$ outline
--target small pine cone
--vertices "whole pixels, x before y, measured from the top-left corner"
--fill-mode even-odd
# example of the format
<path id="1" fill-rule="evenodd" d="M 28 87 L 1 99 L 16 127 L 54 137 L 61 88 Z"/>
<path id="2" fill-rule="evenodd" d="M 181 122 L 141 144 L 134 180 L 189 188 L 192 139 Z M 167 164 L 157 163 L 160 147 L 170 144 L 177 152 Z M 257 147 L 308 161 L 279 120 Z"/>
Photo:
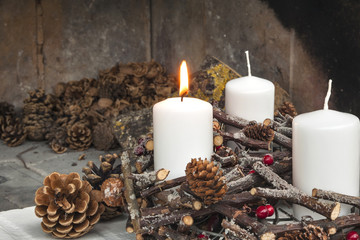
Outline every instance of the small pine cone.
<path id="1" fill-rule="evenodd" d="M 103 200 L 107 206 L 112 207 L 120 207 L 124 206 L 123 189 L 124 185 L 122 180 L 118 178 L 108 178 L 102 183 L 101 187 L 101 191 L 103 195 Z"/>
<path id="2" fill-rule="evenodd" d="M 45 138 L 48 140 L 49 144 L 54 152 L 59 153 L 63 153 L 67 151 L 67 142 L 66 144 L 67 133 L 66 128 L 63 126 L 56 126 L 58 127 L 54 127 L 46 134 Z"/>
<path id="3" fill-rule="evenodd" d="M 81 122 L 77 122 L 71 126 L 67 131 L 67 136 L 66 141 L 67 143 L 71 149 L 78 150 L 82 151 L 88 149 L 92 143 L 92 134 L 91 129 L 87 127 L 84 123 Z"/>
<path id="4" fill-rule="evenodd" d="M 35 212 L 36 216 L 42 219 L 41 225 L 44 232 L 49 233 L 58 238 L 76 238 L 82 236 L 92 229 L 95 224 L 100 220 L 100 217 L 104 210 L 104 206 L 98 202 L 102 200 L 97 197 L 97 193 L 87 181 L 82 181 L 78 173 L 62 174 L 55 172 L 46 177 L 43 182 L 44 186 L 38 188 L 35 194 L 35 204 L 36 202 Z"/>
<path id="5" fill-rule="evenodd" d="M 273 141 L 274 137 L 275 134 L 273 129 L 269 126 L 262 124 L 254 122 L 250 122 L 247 126 L 243 128 L 243 131 L 244 133 L 247 137 L 255 139 L 264 141 L 269 142 Z"/>
<path id="6" fill-rule="evenodd" d="M 295 117 L 297 114 L 297 112 L 295 106 L 290 102 L 286 101 L 284 102 L 283 102 L 282 106 L 278 109 L 279 113 L 283 115 L 284 117 L 287 114 L 291 116 L 291 117 Z"/>
<path id="7" fill-rule="evenodd" d="M 278 240 L 326 240 L 331 239 L 328 235 L 324 230 L 324 229 L 318 226 L 310 225 L 308 225 L 301 230 L 286 232 L 279 237 Z"/>
<path id="8" fill-rule="evenodd" d="M 221 147 L 217 149 L 215 153 L 222 157 L 227 157 L 232 155 L 236 155 L 235 154 L 231 148 L 226 146 L 221 146 Z"/>
<path id="9" fill-rule="evenodd" d="M 15 115 L 14 106 L 14 105 L 7 103 L 9 102 L 2 101 L 4 102 L 0 102 L 0 116 L 13 115 Z"/>
<path id="10" fill-rule="evenodd" d="M 197 197 L 201 198 L 206 205 L 210 205 L 219 201 L 226 194 L 227 188 L 224 175 L 222 171 L 219 167 L 214 161 L 202 160 L 201 159 L 197 160 L 194 157 L 187 165 L 185 172 L 186 172 L 186 180 L 191 190 Z"/>
<path id="11" fill-rule="evenodd" d="M 97 124 L 93 129 L 93 144 L 96 149 L 106 151 L 116 146 L 117 141 L 116 140 L 111 122 L 107 120 L 105 121 Z"/>
<path id="12" fill-rule="evenodd" d="M 117 154 L 107 154 L 104 156 L 98 156 L 101 163 L 99 168 L 91 161 L 87 162 L 87 167 L 84 167 L 82 170 L 84 174 L 83 179 L 88 181 L 94 189 L 101 190 L 102 186 L 104 182 L 111 178 L 118 179 L 120 176 L 121 170 L 121 166 L 120 164 L 114 167 L 115 160 L 119 158 Z M 121 207 L 113 207 L 105 205 L 105 211 L 101 218 L 107 220 L 122 214 L 122 210 Z"/>
<path id="13" fill-rule="evenodd" d="M 11 115 L 7 115 L 3 120 L 2 124 L 1 125 L 1 139 L 10 147 L 14 147 L 19 145 L 23 143 L 25 140 L 27 136 L 26 131 L 23 124 L 22 119 L 19 118 Z"/>

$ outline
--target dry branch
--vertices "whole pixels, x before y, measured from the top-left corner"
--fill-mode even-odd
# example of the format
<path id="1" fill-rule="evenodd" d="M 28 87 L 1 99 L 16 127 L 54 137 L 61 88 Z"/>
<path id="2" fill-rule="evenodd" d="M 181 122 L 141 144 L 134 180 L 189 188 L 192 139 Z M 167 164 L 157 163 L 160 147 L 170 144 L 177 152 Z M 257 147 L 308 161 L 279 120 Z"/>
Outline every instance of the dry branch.
<path id="1" fill-rule="evenodd" d="M 338 202 L 348 204 L 355 206 L 359 208 L 360 206 L 360 197 L 352 196 L 347 195 L 338 193 L 331 191 L 314 188 L 312 191 L 312 196 L 317 198 L 321 198 L 324 199 Z"/>
<path id="2" fill-rule="evenodd" d="M 314 198 L 311 197 L 306 194 L 293 186 L 287 182 L 269 168 L 260 162 L 256 162 L 253 166 L 253 169 L 258 173 L 268 182 L 273 185 L 277 189 L 254 188 L 251 190 L 251 194 L 259 196 L 268 197 L 279 199 L 284 199 L 289 201 L 306 207 L 332 220 L 336 219 L 340 212 L 340 203 L 336 202 L 331 204 L 327 203 L 323 203 Z"/>
<path id="3" fill-rule="evenodd" d="M 140 213 L 139 212 L 139 208 L 135 195 L 134 189 L 133 182 L 129 177 L 131 174 L 131 169 L 129 156 L 127 152 L 128 151 L 124 151 L 121 156 L 122 168 L 122 172 L 124 177 L 124 181 L 125 189 L 124 194 L 127 202 L 127 206 L 131 220 L 133 226 L 136 233 L 140 230 L 139 217 Z"/>
<path id="4" fill-rule="evenodd" d="M 260 185 L 264 181 L 262 177 L 261 177 L 257 174 L 249 174 L 244 177 L 234 181 L 227 183 L 228 189 L 227 194 L 233 193 L 237 193 Z M 291 166 L 291 161 L 287 160 L 283 160 L 275 162 L 273 165 L 269 166 L 274 172 L 278 174 L 282 174 L 286 172 L 291 170 L 292 164 Z"/>
<path id="5" fill-rule="evenodd" d="M 233 141 L 239 143 L 244 146 L 256 149 L 269 149 L 269 143 L 264 141 L 258 140 L 253 139 L 245 136 L 245 135 L 241 130 L 235 133 L 225 132 L 219 130 L 218 132 L 224 139 L 224 141 Z"/>
<path id="6" fill-rule="evenodd" d="M 173 187 L 177 186 L 181 184 L 186 181 L 186 176 L 182 176 L 182 177 L 177 178 L 159 183 L 151 187 L 140 192 L 140 195 L 144 198 L 164 190 L 169 189 Z"/>
<path id="7" fill-rule="evenodd" d="M 156 171 L 146 172 L 139 174 L 133 174 L 129 177 L 135 181 L 135 186 L 140 189 L 143 189 L 153 184 L 158 181 L 163 181 L 168 175 L 170 171 L 162 168 Z"/>
<path id="8" fill-rule="evenodd" d="M 252 234 L 246 230 L 242 228 L 238 225 L 234 223 L 228 221 L 224 219 L 223 218 L 221 225 L 226 229 L 230 230 L 229 233 L 224 233 L 227 235 L 224 235 L 228 238 L 234 237 L 234 239 L 252 240 L 256 240 L 257 238 Z M 228 234 L 234 236 L 227 236 Z"/>
<path id="9" fill-rule="evenodd" d="M 275 239 L 275 234 L 269 232 L 266 225 L 249 216 L 244 212 L 240 210 L 239 209 L 225 204 L 220 203 L 209 206 L 213 209 L 213 210 L 219 213 L 224 215 L 230 219 L 234 219 L 235 222 L 241 226 L 249 228 L 253 232 L 261 239 L 263 240 L 268 239 Z"/>

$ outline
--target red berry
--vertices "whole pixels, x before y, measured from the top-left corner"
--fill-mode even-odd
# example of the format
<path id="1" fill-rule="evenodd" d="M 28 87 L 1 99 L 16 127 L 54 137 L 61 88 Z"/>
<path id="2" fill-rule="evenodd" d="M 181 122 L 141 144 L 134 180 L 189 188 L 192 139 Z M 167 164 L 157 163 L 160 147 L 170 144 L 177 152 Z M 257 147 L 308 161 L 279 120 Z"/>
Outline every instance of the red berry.
<path id="1" fill-rule="evenodd" d="M 217 151 L 223 146 L 216 146 L 215 149 L 215 151 Z"/>
<path id="2" fill-rule="evenodd" d="M 197 238 L 200 239 L 208 239 L 208 236 L 207 236 L 203 234 L 198 234 Z"/>
<path id="3" fill-rule="evenodd" d="M 266 165 L 272 165 L 274 162 L 273 156 L 270 154 L 266 154 L 263 158 L 263 163 Z"/>
<path id="4" fill-rule="evenodd" d="M 252 174 L 255 173 L 255 170 L 250 170 L 248 174 Z"/>
<path id="5" fill-rule="evenodd" d="M 135 147 L 134 150 L 134 154 L 138 156 L 140 156 L 144 154 L 145 152 L 145 148 L 143 146 L 139 145 Z"/>
<path id="6" fill-rule="evenodd" d="M 273 215 L 275 211 L 273 206 L 268 204 L 269 205 L 265 205 L 265 206 L 268 210 L 268 216 L 272 216 Z"/>
<path id="7" fill-rule="evenodd" d="M 265 219 L 268 215 L 268 210 L 266 206 L 259 206 L 256 210 L 256 216 L 260 219 Z"/>
<path id="8" fill-rule="evenodd" d="M 348 233 L 346 237 L 347 240 L 358 240 L 360 239 L 359 234 L 355 231 L 352 231 L 348 232 Z"/>

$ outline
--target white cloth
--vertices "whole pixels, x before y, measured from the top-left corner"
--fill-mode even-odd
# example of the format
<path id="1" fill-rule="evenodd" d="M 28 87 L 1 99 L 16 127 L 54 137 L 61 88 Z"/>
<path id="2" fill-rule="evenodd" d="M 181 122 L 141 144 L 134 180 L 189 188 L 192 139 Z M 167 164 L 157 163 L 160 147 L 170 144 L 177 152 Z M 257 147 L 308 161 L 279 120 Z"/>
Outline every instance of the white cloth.
<path id="1" fill-rule="evenodd" d="M 41 223 L 41 218 L 36 217 L 34 211 L 34 207 L 29 207 L 22 209 L 18 209 L 0 212 L 0 239 L 3 240 L 27 240 L 34 239 L 38 240 L 49 239 L 54 239 L 51 234 L 43 233 L 40 223 Z M 113 240 L 120 239 L 120 240 L 135 239 L 135 234 L 131 234 L 127 233 L 125 229 L 126 221 L 126 216 L 120 216 L 120 217 L 113 219 L 109 221 L 101 221 L 95 225 L 91 231 L 80 238 L 86 240 L 98 240 L 109 239 Z"/>

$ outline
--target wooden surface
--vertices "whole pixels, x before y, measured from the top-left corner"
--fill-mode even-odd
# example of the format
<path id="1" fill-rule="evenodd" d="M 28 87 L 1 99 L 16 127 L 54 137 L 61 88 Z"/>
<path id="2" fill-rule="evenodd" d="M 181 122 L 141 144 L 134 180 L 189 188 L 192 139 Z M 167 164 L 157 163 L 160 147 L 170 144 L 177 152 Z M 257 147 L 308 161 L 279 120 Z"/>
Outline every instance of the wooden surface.
<path id="1" fill-rule="evenodd" d="M 154 59 L 166 66 L 169 72 L 178 74 L 179 63 L 184 59 L 188 60 L 190 72 L 198 71 L 207 54 L 216 57 L 231 67 L 241 75 L 247 75 L 246 59 L 244 51 L 249 50 L 253 75 L 276 82 L 289 93 L 300 113 L 321 108 L 327 87 L 327 78 L 296 37 L 295 33 L 284 28 L 277 19 L 274 13 L 266 4 L 259 0 L 218 0 L 178 1 L 156 0 L 81 0 L 77 1 L 65 0 L 23 0 L 19 1 L 1 0 L 0 5 L 0 101 L 7 100 L 20 108 L 28 90 L 38 87 L 44 87 L 49 93 L 57 82 L 64 81 L 79 80 L 84 77 L 97 77 L 99 70 L 110 68 L 118 62 L 136 62 Z"/>

